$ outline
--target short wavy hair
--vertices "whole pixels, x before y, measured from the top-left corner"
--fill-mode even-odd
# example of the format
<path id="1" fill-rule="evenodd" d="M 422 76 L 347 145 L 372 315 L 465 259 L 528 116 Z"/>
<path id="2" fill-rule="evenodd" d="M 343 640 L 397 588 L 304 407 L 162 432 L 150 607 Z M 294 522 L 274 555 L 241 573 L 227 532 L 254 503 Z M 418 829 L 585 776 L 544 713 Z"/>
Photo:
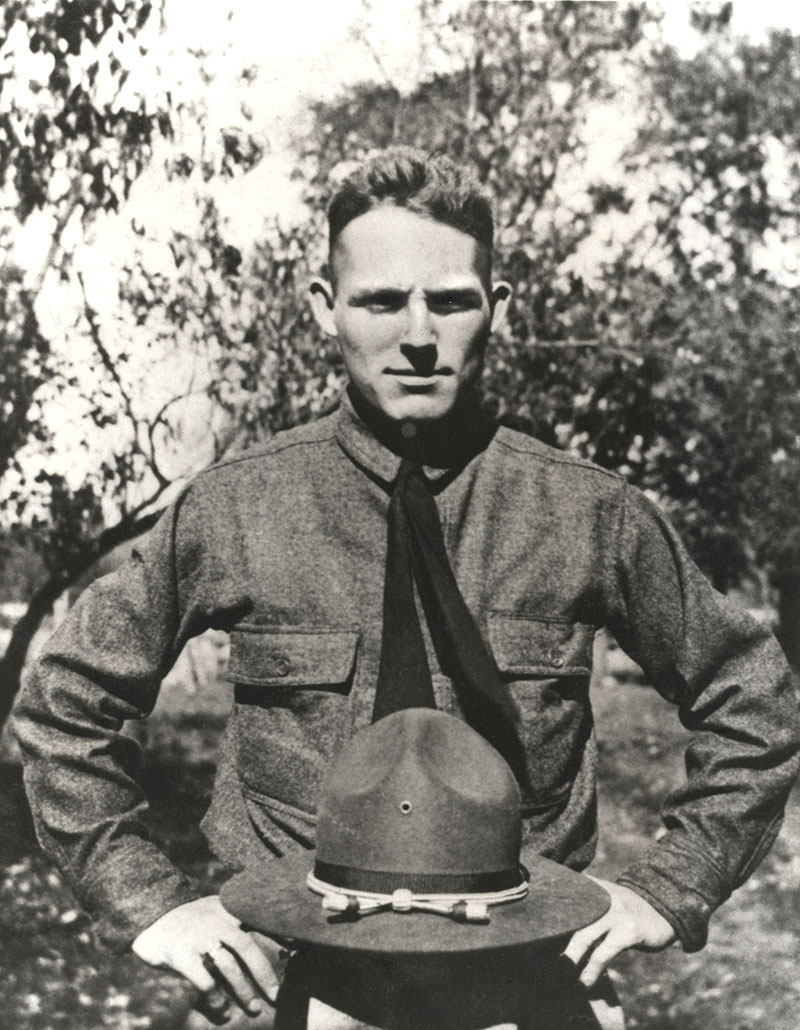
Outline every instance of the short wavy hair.
<path id="1" fill-rule="evenodd" d="M 332 276 L 332 257 L 335 244 L 345 227 L 356 218 L 377 207 L 386 204 L 394 205 L 450 226 L 472 237 L 478 245 L 483 269 L 490 278 L 494 228 L 490 202 L 473 174 L 444 154 L 431 154 L 411 146 L 395 146 L 384 150 L 366 161 L 345 178 L 331 199 L 328 210 L 329 246 L 329 267 Z"/>

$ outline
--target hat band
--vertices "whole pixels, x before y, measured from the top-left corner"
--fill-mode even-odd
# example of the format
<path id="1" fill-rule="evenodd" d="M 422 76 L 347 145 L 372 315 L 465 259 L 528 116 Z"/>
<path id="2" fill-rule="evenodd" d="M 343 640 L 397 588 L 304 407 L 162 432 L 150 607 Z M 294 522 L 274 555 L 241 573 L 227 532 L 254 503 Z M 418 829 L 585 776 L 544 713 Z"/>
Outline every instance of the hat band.
<path id="1" fill-rule="evenodd" d="M 399 889 L 405 889 L 417 894 L 489 893 L 507 890 L 520 886 L 527 878 L 521 866 L 503 870 L 482 873 L 454 874 L 445 873 L 433 874 L 368 870 L 324 862 L 317 859 L 314 866 L 314 875 L 317 879 L 346 890 L 390 894 Z"/>

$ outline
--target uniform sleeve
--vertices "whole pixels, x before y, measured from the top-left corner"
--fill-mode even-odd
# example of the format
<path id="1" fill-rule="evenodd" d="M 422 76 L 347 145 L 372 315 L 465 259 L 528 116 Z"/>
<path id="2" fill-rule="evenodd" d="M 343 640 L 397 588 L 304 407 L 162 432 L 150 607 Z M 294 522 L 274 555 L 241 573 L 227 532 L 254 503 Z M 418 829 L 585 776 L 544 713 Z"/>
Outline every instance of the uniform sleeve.
<path id="1" fill-rule="evenodd" d="M 180 592 L 175 554 L 176 530 L 184 495 L 161 518 L 143 545 L 121 569 L 89 586 L 41 652 L 29 674 L 18 703 L 15 724 L 25 763 L 25 781 L 40 844 L 63 872 L 80 903 L 96 919 L 99 939 L 112 950 L 123 950 L 138 933 L 166 911 L 198 896 L 198 891 L 151 841 L 143 817 L 147 806 L 137 782 L 139 754 L 136 744 L 120 732 L 123 722 L 150 714 L 161 682 L 188 638 L 206 629 L 209 621 Z"/>
<path id="2" fill-rule="evenodd" d="M 686 752 L 686 782 L 668 798 L 663 813 L 667 832 L 644 857 L 617 879 L 642 895 L 672 924 L 687 952 L 704 946 L 710 914 L 747 878 L 772 845 L 780 826 L 786 798 L 797 773 L 800 726 L 796 686 L 780 648 L 768 630 L 716 592 L 690 559 L 676 533 L 662 513 L 639 492 L 628 487 L 621 527 L 611 628 L 624 650 L 638 662 L 661 694 L 677 706 L 681 723 L 693 734 Z"/>

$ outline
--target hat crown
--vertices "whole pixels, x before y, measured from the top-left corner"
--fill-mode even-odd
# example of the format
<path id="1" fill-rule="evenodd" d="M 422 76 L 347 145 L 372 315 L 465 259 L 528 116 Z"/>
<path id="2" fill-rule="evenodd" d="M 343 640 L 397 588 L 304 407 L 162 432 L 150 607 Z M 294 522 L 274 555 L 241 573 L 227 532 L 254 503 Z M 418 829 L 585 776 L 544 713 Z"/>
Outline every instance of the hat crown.
<path id="1" fill-rule="evenodd" d="M 518 868 L 521 839 L 520 794 L 514 774 L 500 754 L 462 720 L 432 709 L 408 709 L 388 715 L 354 737 L 335 759 L 323 785 L 317 824 L 317 862 L 347 869 L 430 877 L 491 874 Z"/>

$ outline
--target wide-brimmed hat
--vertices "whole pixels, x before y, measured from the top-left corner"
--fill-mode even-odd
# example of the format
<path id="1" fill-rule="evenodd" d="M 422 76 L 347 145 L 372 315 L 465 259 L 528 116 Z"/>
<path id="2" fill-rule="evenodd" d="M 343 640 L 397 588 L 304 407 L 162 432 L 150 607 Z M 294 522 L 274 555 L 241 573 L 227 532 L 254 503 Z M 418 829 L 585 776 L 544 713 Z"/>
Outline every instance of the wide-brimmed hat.
<path id="1" fill-rule="evenodd" d="M 255 866 L 233 877 L 222 889 L 222 902 L 242 922 L 270 936 L 357 951 L 409 954 L 474 951 L 527 945 L 563 937 L 603 916 L 610 902 L 607 893 L 592 880 L 521 847 L 520 793 L 515 777 L 501 755 L 462 720 L 433 709 L 412 708 L 388 715 L 357 734 L 333 761 L 320 792 L 315 849 Z"/>

